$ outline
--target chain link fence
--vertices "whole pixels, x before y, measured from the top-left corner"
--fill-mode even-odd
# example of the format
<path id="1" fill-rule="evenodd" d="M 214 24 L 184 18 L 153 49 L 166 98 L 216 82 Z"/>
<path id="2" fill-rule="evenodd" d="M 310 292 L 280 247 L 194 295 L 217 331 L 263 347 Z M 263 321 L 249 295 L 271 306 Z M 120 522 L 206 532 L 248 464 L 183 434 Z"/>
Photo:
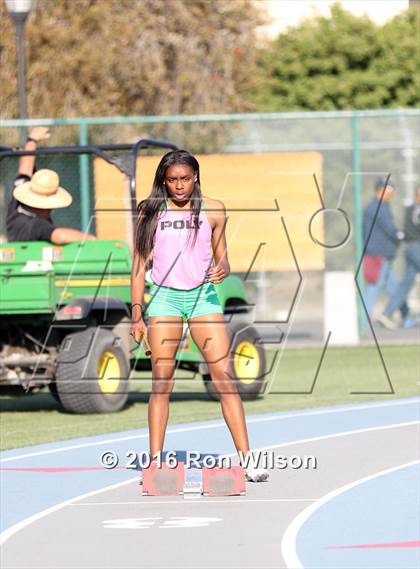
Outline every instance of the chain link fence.
<path id="1" fill-rule="evenodd" d="M 420 110 L 367 111 L 179 116 L 157 117 L 124 117 L 22 121 L 12 120 L 0 122 L 0 144 L 14 147 L 18 146 L 22 128 L 38 125 L 51 126 L 52 135 L 48 145 L 130 143 L 142 138 L 166 139 L 195 154 L 264 153 L 282 152 L 287 153 L 318 152 L 322 157 L 322 179 L 313 181 L 307 192 L 317 192 L 317 181 L 322 192 L 320 199 L 320 209 L 323 203 L 323 222 L 325 257 L 325 271 L 355 271 L 363 253 L 363 239 L 361 225 L 363 208 L 372 199 L 375 179 L 390 175 L 390 181 L 396 190 L 392 206 L 397 225 L 401 227 L 405 207 L 413 199 L 415 188 L 419 183 Z M 70 190 L 74 199 L 72 207 L 54 212 L 55 224 L 85 229 L 94 213 L 94 195 L 91 157 L 58 156 L 37 158 L 37 168 L 48 167 L 59 172 L 62 185 Z M 249 280 L 250 294 L 257 304 L 261 321 L 275 313 L 278 317 L 285 314 L 284 306 L 279 308 L 276 304 L 286 281 L 293 288 L 293 275 L 266 274 Z M 310 321 L 315 335 L 323 336 L 323 277 L 319 271 L 308 271 L 305 275 L 307 288 L 311 290 L 310 298 L 300 297 L 302 331 L 311 328 Z M 5 236 L 5 220 L 7 207 L 17 169 L 17 159 L 7 159 L 0 162 L 0 235 Z M 336 215 L 338 207 L 346 213 L 351 226 L 351 236 L 341 245 L 344 227 Z M 244 195 L 264 195 L 264 187 L 243 188 Z M 396 261 L 397 269 L 401 270 L 401 258 Z M 144 188 L 141 194 L 147 195 L 149 188 Z M 416 304 L 414 293 L 411 302 Z M 309 220 L 301 220 L 308 225 Z"/>

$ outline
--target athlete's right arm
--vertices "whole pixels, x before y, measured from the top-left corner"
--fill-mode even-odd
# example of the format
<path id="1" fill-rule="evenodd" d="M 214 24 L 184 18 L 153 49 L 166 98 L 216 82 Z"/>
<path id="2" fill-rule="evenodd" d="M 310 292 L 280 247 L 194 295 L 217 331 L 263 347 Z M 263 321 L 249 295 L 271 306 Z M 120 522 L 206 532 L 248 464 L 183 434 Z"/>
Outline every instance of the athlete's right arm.
<path id="1" fill-rule="evenodd" d="M 136 342 L 140 343 L 142 337 L 146 332 L 146 327 L 142 317 L 142 303 L 144 290 L 146 267 L 145 260 L 141 258 L 136 250 L 133 255 L 133 260 L 131 276 L 131 317 L 132 323 L 130 333 Z"/>

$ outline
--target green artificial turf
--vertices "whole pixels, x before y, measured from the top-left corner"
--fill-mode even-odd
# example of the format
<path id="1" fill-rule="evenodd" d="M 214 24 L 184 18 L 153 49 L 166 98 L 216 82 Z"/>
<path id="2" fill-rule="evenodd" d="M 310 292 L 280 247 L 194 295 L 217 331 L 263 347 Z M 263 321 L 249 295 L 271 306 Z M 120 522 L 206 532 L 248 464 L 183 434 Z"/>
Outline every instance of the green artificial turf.
<path id="1" fill-rule="evenodd" d="M 283 351 L 267 350 L 268 366 L 270 370 L 268 392 L 258 400 L 244 403 L 246 415 L 294 409 L 332 405 L 372 400 L 387 401 L 397 398 L 419 395 L 419 356 L 417 346 L 386 346 L 381 348 L 387 372 L 384 368 L 377 349 L 371 346 L 350 348 L 328 348 L 316 378 L 316 373 L 322 352 L 322 348 L 290 348 Z M 35 394 L 16 397 L 0 396 L 1 450 L 91 435 L 137 429 L 147 425 L 147 404 L 150 387 L 150 373 L 139 373 L 136 380 L 131 383 L 131 393 L 126 407 L 120 413 L 91 415 L 75 415 L 63 412 L 47 391 Z M 171 399 L 169 424 L 221 418 L 220 404 L 208 399 L 201 377 L 182 371 L 177 373 L 176 385 Z"/>

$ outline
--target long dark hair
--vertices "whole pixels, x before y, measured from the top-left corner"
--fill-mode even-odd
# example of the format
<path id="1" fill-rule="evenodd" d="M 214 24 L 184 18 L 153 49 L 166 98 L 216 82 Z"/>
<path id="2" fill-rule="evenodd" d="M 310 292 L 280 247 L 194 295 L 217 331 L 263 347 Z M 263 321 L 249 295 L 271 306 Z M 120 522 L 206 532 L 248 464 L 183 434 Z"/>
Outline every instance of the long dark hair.
<path id="1" fill-rule="evenodd" d="M 165 185 L 165 178 L 167 169 L 176 164 L 184 164 L 190 166 L 194 173 L 195 180 L 193 191 L 190 197 L 191 203 L 191 208 L 190 219 L 193 219 L 194 235 L 193 245 L 196 242 L 199 225 L 199 215 L 201 207 L 201 193 L 199 163 L 193 155 L 183 149 L 169 152 L 163 156 L 157 168 L 154 179 L 152 189 L 149 196 L 138 204 L 137 209 L 137 216 L 134 240 L 134 245 L 141 259 L 148 260 L 153 249 L 155 232 L 158 220 L 158 216 L 167 197 L 170 197 Z M 191 236 L 191 230 L 189 236 Z"/>

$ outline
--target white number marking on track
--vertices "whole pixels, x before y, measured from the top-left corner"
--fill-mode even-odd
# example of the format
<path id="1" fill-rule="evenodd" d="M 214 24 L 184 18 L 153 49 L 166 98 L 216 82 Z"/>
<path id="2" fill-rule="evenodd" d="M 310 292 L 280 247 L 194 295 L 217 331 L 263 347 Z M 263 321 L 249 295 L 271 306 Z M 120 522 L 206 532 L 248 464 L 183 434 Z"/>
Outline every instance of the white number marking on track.
<path id="1" fill-rule="evenodd" d="M 161 517 L 129 518 L 108 520 L 102 521 L 104 529 L 147 529 L 157 525 L 158 529 L 190 528 L 199 527 L 206 527 L 212 523 L 223 521 L 222 518 L 210 517 L 195 517 L 173 516 L 165 520 L 165 519 Z"/>
<path id="2" fill-rule="evenodd" d="M 103 525 L 105 529 L 148 529 L 155 524 L 157 520 L 162 520 L 162 517 L 147 517 L 145 518 L 130 518 L 122 519 L 104 520 Z"/>
<path id="3" fill-rule="evenodd" d="M 222 521 L 222 518 L 208 517 L 183 517 L 172 517 L 161 525 L 158 527 L 163 529 L 176 528 L 182 528 L 205 527 L 211 523 L 218 522 Z"/>

